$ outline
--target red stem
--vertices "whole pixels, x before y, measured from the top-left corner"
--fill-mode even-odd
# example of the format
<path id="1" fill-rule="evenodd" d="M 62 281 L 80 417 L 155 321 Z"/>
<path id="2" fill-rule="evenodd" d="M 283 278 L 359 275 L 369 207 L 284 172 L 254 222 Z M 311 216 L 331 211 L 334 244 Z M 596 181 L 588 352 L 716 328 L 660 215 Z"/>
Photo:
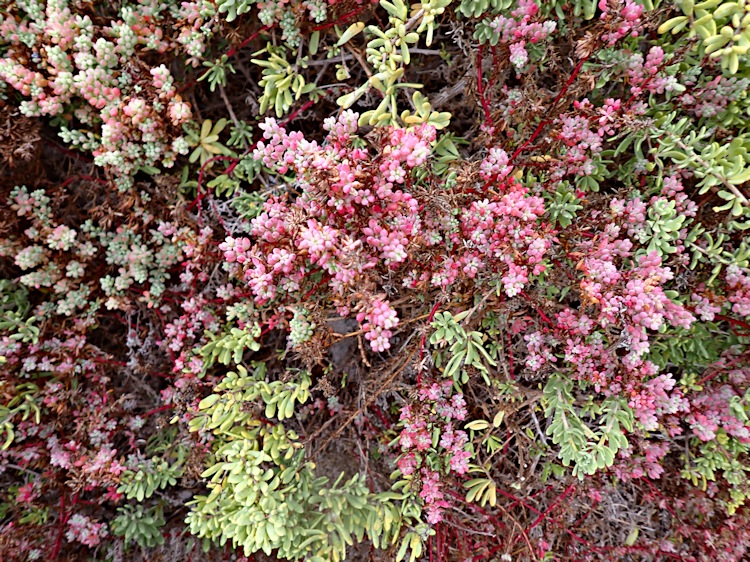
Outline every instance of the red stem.
<path id="1" fill-rule="evenodd" d="M 521 505 L 533 512 L 537 514 L 542 514 L 542 512 L 527 503 L 523 500 L 505 491 L 500 488 L 496 488 L 496 492 L 501 495 L 509 499 L 513 500 L 515 504 Z"/>
<path id="2" fill-rule="evenodd" d="M 588 57 L 584 57 L 579 61 L 565 85 L 556 96 L 551 105 L 553 108 L 567 92 L 575 80 L 583 65 L 588 59 Z M 539 136 L 545 126 L 551 122 L 550 118 L 541 121 L 530 138 L 525 141 L 512 155 L 509 160 L 509 164 L 513 162 L 526 148 L 531 143 Z"/>
<path id="3" fill-rule="evenodd" d="M 59 528 L 57 536 L 53 545 L 51 556 L 51 560 L 58 560 L 62 546 L 62 542 L 65 526 L 70 516 L 70 513 L 66 511 L 65 493 L 61 493 L 60 500 L 60 505 Z M 78 501 L 78 494 L 73 494 L 71 498 L 71 507 L 75 506 Z"/>
<path id="4" fill-rule="evenodd" d="M 330 22 L 313 27 L 311 31 L 318 31 L 325 30 L 340 24 L 364 11 L 368 6 L 367 4 L 363 4 L 363 5 L 337 18 L 336 21 Z"/>
<path id="5" fill-rule="evenodd" d="M 142 417 L 148 417 L 155 414 L 160 412 L 169 410 L 175 407 L 171 404 L 167 404 L 169 405 L 164 405 L 151 410 L 142 415 L 144 416 Z"/>
<path id="6" fill-rule="evenodd" d="M 552 326 L 554 326 L 553 321 L 541 310 L 536 305 L 527 294 L 523 291 L 520 292 L 521 296 L 523 296 L 528 302 L 534 306 L 535 310 L 540 316 L 543 321 Z"/>
<path id="7" fill-rule="evenodd" d="M 575 489 L 575 483 L 569 486 L 547 509 L 535 520 L 527 530 L 527 533 L 542 522 L 556 506 L 560 502 Z"/>
<path id="8" fill-rule="evenodd" d="M 59 519 L 59 527 L 58 534 L 54 543 L 51 555 L 51 559 L 55 561 L 58 557 L 62 546 L 62 540 L 64 531 L 64 527 L 67 519 L 65 509 L 65 494 L 60 494 L 60 504 L 59 508 L 60 512 Z"/>
<path id="9" fill-rule="evenodd" d="M 422 360 L 426 341 L 427 333 L 427 328 L 420 341 L 419 355 L 420 361 Z M 428 328 L 433 320 L 436 313 L 439 307 L 440 302 L 436 302 L 431 311 L 427 321 Z M 417 386 L 421 385 L 421 379 L 422 369 L 420 368 L 417 375 Z"/>
<path id="10" fill-rule="evenodd" d="M 246 46 L 260 34 L 260 33 L 271 30 L 274 26 L 264 26 L 244 40 L 236 47 L 233 47 L 226 53 L 227 57 L 231 57 L 235 55 L 238 51 L 242 49 Z"/>
<path id="11" fill-rule="evenodd" d="M 376 415 L 388 430 L 389 429 L 391 428 L 391 424 L 384 415 L 381 409 L 376 405 L 371 405 L 370 408 Z"/>
<path id="12" fill-rule="evenodd" d="M 490 109 L 489 102 L 484 95 L 483 76 L 482 66 L 483 58 L 483 45 L 480 44 L 478 48 L 476 65 L 477 67 L 477 90 L 484 113 L 486 127 L 492 127 L 491 111 Z"/>

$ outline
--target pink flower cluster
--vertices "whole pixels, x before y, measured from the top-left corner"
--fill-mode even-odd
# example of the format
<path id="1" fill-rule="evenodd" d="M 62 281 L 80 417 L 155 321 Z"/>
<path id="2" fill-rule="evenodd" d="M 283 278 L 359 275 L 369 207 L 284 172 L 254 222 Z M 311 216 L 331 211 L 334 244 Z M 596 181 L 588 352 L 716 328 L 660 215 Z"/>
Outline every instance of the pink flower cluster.
<path id="1" fill-rule="evenodd" d="M 525 366 L 534 372 L 539 371 L 545 364 L 557 362 L 557 357 L 552 353 L 551 348 L 556 342 L 550 335 L 544 334 L 540 331 L 535 331 L 524 336 L 524 341 L 526 342 L 528 354 L 525 361 Z M 588 322 L 588 317 L 583 316 L 584 322 Z"/>
<path id="2" fill-rule="evenodd" d="M 695 217 L 698 210 L 698 205 L 685 193 L 681 178 L 676 175 L 673 175 L 663 178 L 662 197 L 652 197 L 650 201 L 651 206 L 654 206 L 657 202 L 666 198 L 668 203 L 671 199 L 675 201 L 675 208 L 679 213 L 688 217 Z"/>
<path id="3" fill-rule="evenodd" d="M 670 431 L 679 432 L 677 421 L 665 418 L 688 410 L 689 405 L 670 374 L 659 374 L 656 365 L 644 358 L 650 347 L 648 330 L 657 330 L 667 323 L 676 327 L 689 328 L 695 318 L 683 306 L 670 300 L 663 287 L 674 277 L 672 271 L 663 265 L 657 252 L 634 256 L 634 244 L 628 237 L 621 237 L 623 228 L 615 223 L 603 227 L 596 239 L 582 239 L 574 254 L 582 257 L 575 268 L 582 274 L 579 283 L 582 306 L 577 310 L 567 308 L 556 314 L 555 323 L 525 337 L 529 354 L 526 361 L 527 368 L 538 372 L 545 364 L 557 361 L 551 350 L 561 345 L 565 364 L 570 367 L 575 378 L 593 384 L 596 391 L 609 395 L 625 394 L 642 429 L 655 430 L 661 421 L 670 426 Z M 616 221 L 628 220 L 636 211 L 635 207 L 615 202 L 613 214 Z"/>
<path id="4" fill-rule="evenodd" d="M 629 386 L 630 394 L 629 407 L 633 409 L 636 418 L 645 431 L 653 431 L 658 428 L 660 419 L 664 416 L 687 411 L 689 406 L 681 391 L 675 388 L 676 383 L 671 374 L 661 374 L 641 384 L 634 380 Z M 676 423 L 673 427 L 672 434 L 677 434 Z M 655 369 L 652 365 L 647 365 L 652 373 Z"/>
<path id="5" fill-rule="evenodd" d="M 426 285 L 445 288 L 461 280 L 483 283 L 490 279 L 500 279 L 509 297 L 519 295 L 532 276 L 546 271 L 545 257 L 554 239 L 550 226 L 539 223 L 545 211 L 543 198 L 530 195 L 528 189 L 509 177 L 508 153 L 496 146 L 480 166 L 480 176 L 487 181 L 501 180 L 501 192 L 489 198 L 470 197 L 461 210 L 432 206 L 411 194 L 412 170 L 425 165 L 435 138 L 434 127 L 423 125 L 410 129 L 388 129 L 382 136 L 381 156 L 374 160 L 354 141 L 357 128 L 357 114 L 346 110 L 336 119 L 327 119 L 325 125 L 328 135 L 324 144 L 306 140 L 299 132 L 288 133 L 271 118 L 261 125 L 264 135 L 255 152 L 255 158 L 282 175 L 293 170 L 300 195 L 290 203 L 285 196 L 271 197 L 249 227 L 252 239 L 233 236 L 220 245 L 230 269 L 248 284 L 258 305 L 275 304 L 301 289 L 311 274 L 322 271 L 335 305 L 344 316 L 354 311 L 374 351 L 388 350 L 392 328 L 399 323 L 395 312 L 378 290 L 382 274 L 404 273 L 402 285 L 410 289 Z"/>
<path id="6" fill-rule="evenodd" d="M 452 394 L 453 384 L 451 380 L 424 382 L 419 387 L 419 402 L 406 405 L 402 408 L 400 417 L 402 429 L 399 439 L 402 454 L 396 463 L 402 475 L 409 477 L 419 470 L 422 477 L 422 488 L 419 495 L 424 501 L 428 522 L 434 524 L 442 520 L 442 510 L 448 506 L 440 489 L 440 473 L 433 467 L 443 463 L 442 459 L 448 459 L 446 474 L 450 473 L 465 474 L 468 470 L 468 462 L 472 455 L 464 449 L 469 439 L 464 431 L 454 429 L 454 420 L 463 421 L 467 415 L 465 402 L 461 394 Z M 439 441 L 434 444 L 435 435 Z"/>
<path id="7" fill-rule="evenodd" d="M 86 546 L 93 547 L 99 545 L 100 541 L 108 535 L 107 527 L 105 523 L 94 523 L 89 517 L 76 513 L 69 518 L 67 523 L 68 529 L 66 533 L 66 537 L 69 542 L 77 541 Z"/>
<path id="8" fill-rule="evenodd" d="M 489 181 L 496 178 L 501 180 L 505 178 L 512 172 L 513 168 L 509 164 L 509 157 L 507 152 L 498 147 L 494 147 L 489 149 L 487 156 L 483 160 L 480 165 L 480 175 L 484 181 Z"/>
<path id="9" fill-rule="evenodd" d="M 365 333 L 365 338 L 370 342 L 374 351 L 381 352 L 390 348 L 390 338 L 392 335 L 391 329 L 398 325 L 398 320 L 396 312 L 392 309 L 388 303 L 380 300 L 375 300 L 371 305 L 366 312 L 361 312 L 356 316 L 357 321 L 362 324 L 362 328 Z"/>
<path id="10" fill-rule="evenodd" d="M 470 203 L 460 212 L 457 225 L 452 217 L 441 215 L 426 216 L 424 220 L 425 234 L 423 238 L 429 247 L 444 245 L 450 248 L 450 252 L 429 264 L 410 270 L 404 281 L 404 286 L 415 288 L 428 281 L 433 286 L 446 288 L 462 279 L 480 283 L 489 277 L 501 279 L 507 295 L 516 297 L 523 289 L 531 275 L 538 275 L 545 271 L 544 259 L 554 239 L 550 227 L 538 224 L 545 211 L 543 198 L 529 195 L 528 189 L 508 178 L 502 185 L 504 192 L 487 199 L 476 200 Z M 504 151 L 498 149 L 489 157 L 496 163 L 480 172 L 486 178 L 493 180 L 498 169 L 500 175 L 506 174 L 502 158 L 495 158 Z M 432 266 L 437 270 L 432 273 L 428 269 Z"/>
<path id="11" fill-rule="evenodd" d="M 652 94 L 662 94 L 665 92 L 671 92 L 680 87 L 675 76 L 667 76 L 659 73 L 661 67 L 665 61 L 665 54 L 662 48 L 654 45 L 650 49 L 644 61 L 643 55 L 639 53 L 635 53 L 628 59 L 628 77 L 631 87 L 631 93 L 634 95 L 640 95 L 644 90 Z"/>
<path id="12" fill-rule="evenodd" d="M 593 114 L 593 106 L 587 99 L 573 103 L 578 111 L 585 110 L 592 113 L 592 119 L 590 119 L 583 113 L 579 115 L 562 114 L 559 119 L 561 127 L 558 137 L 565 148 L 562 164 L 552 173 L 555 179 L 561 178 L 565 175 L 572 174 L 583 176 L 591 175 L 595 169 L 593 158 L 599 155 L 602 149 L 602 138 L 605 133 L 605 127 L 601 127 L 597 132 L 591 129 L 593 119 L 604 119 L 604 125 L 611 121 L 611 112 L 606 112 L 600 116 Z M 606 129 L 611 130 L 611 123 Z"/>
<path id="13" fill-rule="evenodd" d="M 729 292 L 728 299 L 732 304 L 732 312 L 741 316 L 750 316 L 750 275 L 735 265 L 731 265 L 727 268 L 726 277 Z"/>
<path id="14" fill-rule="evenodd" d="M 164 330 L 165 339 L 162 343 L 171 355 L 174 366 L 174 372 L 183 373 L 183 377 L 197 377 L 203 374 L 203 359 L 195 352 L 201 348 L 196 344 L 204 342 L 204 335 L 206 331 L 214 333 L 218 332 L 220 326 L 217 318 L 203 295 L 199 295 L 185 300 L 180 303 L 183 314 L 166 324 Z M 175 382 L 177 387 L 183 386 L 179 380 Z"/>
<path id="15" fill-rule="evenodd" d="M 750 369 L 746 367 L 727 370 L 727 384 L 717 383 L 713 384 L 704 392 L 691 399 L 691 409 L 686 419 L 695 435 L 703 441 L 711 441 L 717 437 L 717 430 L 722 429 L 729 435 L 738 439 L 741 443 L 750 444 L 750 423 L 747 417 L 747 412 L 743 415 L 738 412 L 743 409 L 742 403 L 744 391 L 750 384 Z M 713 368 L 720 368 L 719 364 Z"/>
<path id="16" fill-rule="evenodd" d="M 629 35 L 633 37 L 638 37 L 641 27 L 641 17 L 645 8 L 633 0 L 603 0 L 599 0 L 598 6 L 601 11 L 601 19 L 611 23 L 613 28 L 611 32 L 605 34 L 602 38 L 611 46 L 621 39 Z"/>
<path id="17" fill-rule="evenodd" d="M 251 222 L 251 234 L 257 242 L 253 245 L 247 238 L 228 238 L 221 246 L 228 262 L 244 269 L 243 275 L 259 304 L 271 302 L 281 294 L 297 291 L 310 273 L 322 270 L 330 277 L 329 283 L 342 310 L 355 309 L 373 349 L 379 351 L 388 349 L 391 329 L 397 325 L 398 319 L 386 300 L 376 296 L 355 298 L 368 271 L 379 265 L 393 267 L 407 259 L 407 246 L 418 234 L 420 222 L 417 201 L 402 189 L 410 170 L 424 163 L 435 138 L 435 129 L 425 125 L 410 130 L 392 129 L 386 139 L 382 159 L 376 164 L 369 162 L 369 154 L 352 144 L 351 139 L 357 128 L 357 114 L 345 110 L 338 119 L 328 119 L 324 126 L 330 132 L 324 145 L 307 141 L 299 132 L 288 133 L 271 118 L 261 125 L 265 140 L 259 143 L 254 156 L 281 174 L 294 169 L 303 194 L 290 204 L 282 197 L 273 197 L 266 202 L 263 212 Z"/>
<path id="18" fill-rule="evenodd" d="M 533 21 L 539 10 L 539 5 L 533 0 L 519 0 L 518 7 L 510 13 L 511 17 L 499 15 L 490 21 L 488 26 L 498 37 L 501 43 L 509 44 L 510 62 L 519 70 L 523 69 L 528 62 L 529 58 L 526 47 L 528 42 L 534 44 L 547 38 L 556 28 L 556 22 L 550 20 L 545 22 Z"/>
<path id="19" fill-rule="evenodd" d="M 631 480 L 636 480 L 646 476 L 653 480 L 659 479 L 664 472 L 663 460 L 669 451 L 669 442 L 659 442 L 651 443 L 649 442 L 642 445 L 642 449 L 639 454 L 636 454 L 633 446 L 620 451 L 617 460 L 612 468 L 615 475 L 624 482 Z"/>
<path id="20" fill-rule="evenodd" d="M 0 61 L 0 78 L 27 98 L 20 107 L 22 113 L 30 116 L 61 115 L 73 105 L 78 106 L 73 113 L 81 129 L 62 128 L 61 135 L 66 142 L 92 152 L 98 165 L 112 167 L 123 176 L 130 177 L 143 167 L 161 164 L 170 168 L 178 154 L 185 154 L 188 148 L 179 128 L 191 119 L 191 108 L 176 91 L 170 71 L 164 64 L 142 73 L 132 61 L 138 47 L 163 53 L 171 46 L 163 37 L 165 32 L 151 20 L 151 12 L 144 4 L 138 9 L 121 9 L 121 19 L 112 21 L 108 27 L 97 27 L 88 16 L 73 16 L 65 1 L 48 2 L 41 18 L 28 25 L 22 17 L 0 17 L 4 37 L 10 42 L 11 47 Z M 33 35 L 34 51 L 46 53 L 44 60 L 32 58 L 28 63 L 21 55 L 29 39 Z M 129 180 L 120 177 L 120 185 L 127 188 Z M 98 132 L 90 132 L 95 124 Z"/>
<path id="21" fill-rule="evenodd" d="M 440 479 L 440 474 L 423 467 L 422 472 L 422 488 L 419 494 L 424 503 L 424 508 L 427 513 L 427 522 L 434 525 L 442 521 L 442 511 L 451 506 L 445 499 L 444 494 L 441 489 L 443 484 Z"/>
<path id="22" fill-rule="evenodd" d="M 17 492 L 16 499 L 17 503 L 30 503 L 40 496 L 41 489 L 38 483 L 32 482 L 31 482 L 19 487 Z"/>
<path id="23" fill-rule="evenodd" d="M 691 299 L 694 305 L 694 310 L 697 316 L 704 322 L 710 322 L 714 320 L 717 314 L 721 312 L 722 308 L 720 305 L 713 303 L 710 299 L 705 296 L 693 293 Z"/>
<path id="24" fill-rule="evenodd" d="M 720 75 L 713 77 L 709 76 L 710 80 L 707 79 L 698 85 L 692 80 L 686 84 L 693 87 L 679 97 L 681 104 L 697 117 L 711 118 L 723 114 L 731 103 L 743 98 L 750 87 L 750 79 L 733 77 L 729 78 Z"/>
<path id="25" fill-rule="evenodd" d="M 663 267 L 661 258 L 656 251 L 635 258 L 637 265 L 623 272 L 616 262 L 632 256 L 633 242 L 628 238 L 619 238 L 621 227 L 611 223 L 596 240 L 583 242 L 580 250 L 585 257 L 577 266 L 585 275 L 580 284 L 583 297 L 588 301 L 599 305 L 598 323 L 603 327 L 609 324 L 619 324 L 618 318 L 625 316 L 629 320 L 627 329 L 631 338 L 646 345 L 645 329 L 658 330 L 665 321 L 674 326 L 688 328 L 695 319 L 685 308 L 671 301 L 661 287 L 674 276 L 670 268 Z"/>
<path id="26" fill-rule="evenodd" d="M 460 261 L 464 266 L 462 272 L 472 279 L 478 271 L 487 272 L 497 271 L 501 264 L 508 268 L 502 279 L 506 294 L 512 297 L 520 293 L 531 274 L 538 275 L 545 271 L 544 258 L 551 245 L 553 238 L 548 230 L 540 228 L 536 223 L 545 212 L 543 198 L 529 195 L 526 188 L 512 181 L 504 194 L 495 201 L 484 200 L 472 203 L 461 215 L 461 232 L 469 247 L 461 254 Z M 467 244 L 462 244 L 465 249 Z"/>
<path id="27" fill-rule="evenodd" d="M 586 315 L 578 316 L 570 308 L 556 315 L 555 337 L 547 337 L 545 344 L 551 345 L 558 341 L 564 341 L 563 349 L 565 362 L 570 367 L 575 378 L 593 384 L 596 391 L 608 395 L 624 394 L 629 400 L 629 404 L 642 428 L 646 430 L 655 430 L 664 417 L 687 410 L 688 405 L 681 392 L 675 388 L 675 381 L 670 374 L 658 374 L 658 366 L 640 356 L 649 345 L 637 327 L 635 331 L 639 336 L 629 338 L 632 343 L 628 344 L 628 338 L 622 337 L 629 332 L 627 324 L 621 335 L 621 341 L 608 345 L 601 332 L 593 331 L 594 323 Z M 630 347 L 631 351 L 621 358 L 617 354 L 617 350 L 621 345 Z M 549 349 L 542 348 L 534 354 L 538 357 L 542 353 L 549 353 Z M 679 428 L 670 420 L 665 421 L 675 426 L 674 431 L 679 433 Z M 537 369 L 538 361 L 528 367 Z"/>

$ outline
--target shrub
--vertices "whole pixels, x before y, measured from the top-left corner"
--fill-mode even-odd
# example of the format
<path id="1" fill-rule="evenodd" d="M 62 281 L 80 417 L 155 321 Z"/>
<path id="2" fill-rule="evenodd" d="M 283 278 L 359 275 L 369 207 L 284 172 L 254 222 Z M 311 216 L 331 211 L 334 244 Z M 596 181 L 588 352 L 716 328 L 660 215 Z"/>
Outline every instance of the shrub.
<path id="1" fill-rule="evenodd" d="M 19 0 L 0 9 L 0 160 L 6 204 L 0 211 L 0 556 L 15 560 L 60 559 L 101 560 L 218 558 L 333 561 L 377 556 L 385 560 L 744 560 L 750 548 L 750 244 L 750 154 L 747 50 L 750 3 L 636 0 L 535 0 L 225 1 L 98 3 Z"/>

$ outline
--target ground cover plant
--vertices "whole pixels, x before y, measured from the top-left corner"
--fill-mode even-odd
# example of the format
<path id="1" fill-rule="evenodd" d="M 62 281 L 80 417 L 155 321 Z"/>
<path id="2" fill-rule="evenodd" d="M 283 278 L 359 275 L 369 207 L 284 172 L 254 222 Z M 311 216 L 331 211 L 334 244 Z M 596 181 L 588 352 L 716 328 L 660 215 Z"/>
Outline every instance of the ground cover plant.
<path id="1" fill-rule="evenodd" d="M 0 560 L 41 560 L 573 561 L 624 560 L 741 561 L 750 556 L 750 98 L 750 2 L 629 0 L 340 0 L 127 0 L 105 3 L 71 0 L 0 0 L 0 371 Z"/>

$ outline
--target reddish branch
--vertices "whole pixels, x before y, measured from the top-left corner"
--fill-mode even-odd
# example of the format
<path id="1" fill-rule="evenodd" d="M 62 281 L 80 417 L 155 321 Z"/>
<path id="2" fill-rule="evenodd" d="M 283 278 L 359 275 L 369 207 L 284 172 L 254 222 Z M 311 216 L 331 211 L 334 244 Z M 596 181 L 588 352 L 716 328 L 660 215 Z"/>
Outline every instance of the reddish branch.
<path id="1" fill-rule="evenodd" d="M 158 413 L 172 409 L 174 406 L 171 404 L 166 404 L 168 405 L 163 405 L 154 409 L 151 410 L 142 415 L 144 416 L 142 417 L 148 417 L 157 413 Z"/>
<path id="2" fill-rule="evenodd" d="M 312 28 L 312 31 L 319 31 L 323 30 L 328 29 L 337 25 L 340 25 L 350 19 L 354 18 L 367 8 L 369 6 L 367 4 L 363 4 L 357 8 L 339 17 L 334 21 L 325 23 Z"/>
<path id="3" fill-rule="evenodd" d="M 235 55 L 238 51 L 242 49 L 246 46 L 253 40 L 258 37 L 262 33 L 270 30 L 275 26 L 264 26 L 241 42 L 238 46 L 230 48 L 226 53 L 226 56 L 230 58 Z"/>
<path id="4" fill-rule="evenodd" d="M 52 546 L 51 559 L 53 561 L 58 559 L 62 546 L 62 540 L 64 535 L 65 527 L 70 516 L 70 512 L 66 510 L 65 494 L 61 492 L 60 499 L 60 505 L 59 507 L 60 511 L 58 525 L 58 534 Z M 78 502 L 78 494 L 73 494 L 71 498 L 71 508 L 75 506 Z"/>
<path id="5" fill-rule="evenodd" d="M 426 328 L 425 331 L 420 341 L 419 354 L 420 363 L 422 361 L 426 342 L 427 332 Z M 436 302 L 431 311 L 427 321 L 428 328 L 432 322 L 437 311 L 440 303 Z M 419 386 L 421 382 L 421 375 L 422 371 L 421 366 L 418 371 L 417 378 L 417 386 Z"/>
<path id="6" fill-rule="evenodd" d="M 546 119 L 541 121 L 533 133 L 512 155 L 509 160 L 509 164 L 513 162 L 527 147 L 531 143 L 540 135 L 542 131 L 552 120 L 550 119 Z M 552 103 L 552 108 L 554 108 L 560 100 L 567 92 L 577 77 L 583 65 L 588 59 L 588 57 L 583 57 L 578 63 L 564 86 L 556 96 Z"/>
<path id="7" fill-rule="evenodd" d="M 440 304 L 439 302 L 436 302 L 431 311 L 427 320 L 427 324 L 429 325 L 431 324 L 438 309 Z M 426 341 L 427 333 L 426 330 L 421 339 L 420 344 L 419 355 L 420 361 L 423 357 L 424 349 Z"/>
<path id="8" fill-rule="evenodd" d="M 540 514 L 539 516 L 531 525 L 527 530 L 527 532 L 529 531 L 544 521 L 544 520 L 555 507 L 566 497 L 575 489 L 575 483 L 573 483 L 555 500 L 551 504 L 544 513 Z"/>
<path id="9" fill-rule="evenodd" d="M 480 44 L 478 48 L 476 65 L 477 69 L 477 90 L 484 113 L 485 121 L 485 126 L 489 128 L 492 127 L 492 123 L 491 112 L 489 102 L 485 95 L 483 81 L 483 72 L 482 68 L 483 60 L 483 45 Z"/>

